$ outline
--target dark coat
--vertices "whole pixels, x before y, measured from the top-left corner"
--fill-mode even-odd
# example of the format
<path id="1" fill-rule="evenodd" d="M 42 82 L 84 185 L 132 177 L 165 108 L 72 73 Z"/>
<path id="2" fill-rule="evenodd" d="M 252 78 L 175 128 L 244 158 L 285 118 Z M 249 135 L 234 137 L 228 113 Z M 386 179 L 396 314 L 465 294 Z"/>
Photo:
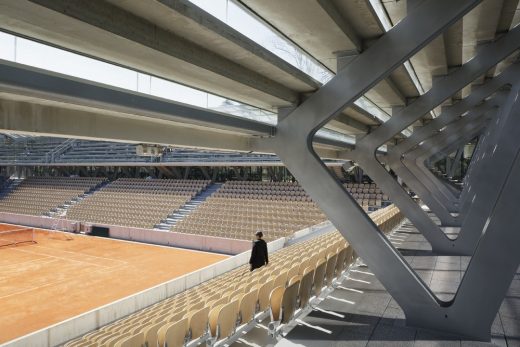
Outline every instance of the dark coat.
<path id="1" fill-rule="evenodd" d="M 251 256 L 249 263 L 251 266 L 251 270 L 261 267 L 268 264 L 268 253 L 267 244 L 263 239 L 253 241 L 253 245 L 252 249 Z"/>

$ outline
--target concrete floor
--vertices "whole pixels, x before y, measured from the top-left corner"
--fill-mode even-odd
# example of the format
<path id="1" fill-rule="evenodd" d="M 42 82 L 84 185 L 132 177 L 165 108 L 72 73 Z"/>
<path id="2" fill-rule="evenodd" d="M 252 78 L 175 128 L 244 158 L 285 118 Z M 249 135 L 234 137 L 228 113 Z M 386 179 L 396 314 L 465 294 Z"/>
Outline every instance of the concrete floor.
<path id="1" fill-rule="evenodd" d="M 345 346 L 413 346 L 417 347 L 430 346 L 520 346 L 520 269 L 512 283 L 492 328 L 492 342 L 488 343 L 461 340 L 457 337 L 405 326 L 404 313 L 366 266 L 360 265 L 353 269 L 350 276 L 313 311 L 306 317 L 283 339 L 278 342 L 276 346 L 310 346 L 314 347 Z M 449 256 L 438 256 L 432 253 L 428 243 L 411 224 L 406 223 L 391 236 L 392 241 L 401 251 L 405 258 L 439 297 L 446 300 L 452 298 L 469 262 L 469 257 Z"/>

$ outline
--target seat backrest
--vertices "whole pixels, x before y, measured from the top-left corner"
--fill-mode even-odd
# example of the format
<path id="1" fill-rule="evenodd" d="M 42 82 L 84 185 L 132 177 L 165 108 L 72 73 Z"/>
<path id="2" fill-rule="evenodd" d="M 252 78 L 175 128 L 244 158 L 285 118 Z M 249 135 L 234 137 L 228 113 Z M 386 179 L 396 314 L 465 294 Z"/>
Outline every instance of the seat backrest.
<path id="1" fill-rule="evenodd" d="M 180 320 L 186 316 L 187 311 L 180 311 L 176 313 L 171 315 L 166 316 L 166 317 L 164 320 L 164 321 L 169 322 L 175 322 Z"/>
<path id="2" fill-rule="evenodd" d="M 189 322 L 189 326 L 191 340 L 196 339 L 202 336 L 206 333 L 208 324 L 208 318 L 210 307 L 204 307 L 204 308 L 188 313 L 187 315 Z"/>
<path id="3" fill-rule="evenodd" d="M 338 276 L 342 273 L 345 268 L 345 262 L 347 254 L 347 248 L 345 247 L 341 249 L 337 256 L 335 272 L 335 275 Z"/>
<path id="4" fill-rule="evenodd" d="M 292 276 L 288 281 L 287 286 L 289 286 L 293 284 L 293 283 L 297 281 L 301 281 L 302 277 L 302 276 L 297 274 L 297 275 Z"/>
<path id="5" fill-rule="evenodd" d="M 271 321 L 281 321 L 282 302 L 285 290 L 285 286 L 279 286 L 274 288 L 271 292 L 269 297 L 270 305 Z"/>
<path id="6" fill-rule="evenodd" d="M 336 266 L 336 264 L 338 256 L 337 254 L 332 254 L 328 256 L 326 268 L 326 277 L 325 275 L 327 287 L 328 286 L 332 285 L 332 282 L 334 278 Z"/>
<path id="7" fill-rule="evenodd" d="M 285 288 L 287 280 L 287 271 L 283 271 L 285 272 L 282 272 L 277 276 L 274 278 L 273 287 L 283 286 Z"/>
<path id="8" fill-rule="evenodd" d="M 287 273 L 287 279 L 290 280 L 293 276 L 298 275 L 299 271 L 299 269 L 300 263 L 296 264 L 289 269 Z"/>
<path id="9" fill-rule="evenodd" d="M 240 322 L 243 324 L 247 323 L 253 320 L 255 314 L 258 297 L 258 289 L 253 289 L 245 294 L 240 298 L 239 307 Z"/>
<path id="10" fill-rule="evenodd" d="M 312 287 L 314 279 L 314 275 L 315 271 L 314 268 L 309 266 L 304 271 L 302 278 L 300 282 L 300 286 L 298 295 L 300 300 L 298 305 L 302 308 L 308 305 L 309 302 L 312 295 Z"/>
<path id="11" fill-rule="evenodd" d="M 166 324 L 164 322 L 160 322 L 158 323 L 157 323 L 145 326 L 142 330 L 142 332 L 144 335 L 144 340 L 147 346 L 157 346 L 158 340 L 158 330 Z"/>
<path id="12" fill-rule="evenodd" d="M 270 294 L 273 288 L 273 285 L 274 281 L 269 279 L 263 284 L 259 284 L 258 291 L 258 302 L 259 306 L 258 307 L 260 312 L 262 312 L 268 309 L 269 307 Z"/>
<path id="13" fill-rule="evenodd" d="M 211 309 L 210 310 L 214 308 L 215 307 L 225 304 L 226 304 L 229 302 L 229 298 L 228 296 L 224 296 L 219 299 L 212 302 L 207 302 L 207 306 Z"/>
<path id="14" fill-rule="evenodd" d="M 185 343 L 186 336 L 188 332 L 188 318 L 184 318 L 176 322 L 167 324 L 160 328 L 157 333 L 158 347 L 164 347 L 166 346 L 171 347 L 183 347 Z"/>
<path id="15" fill-rule="evenodd" d="M 282 304 L 282 312 L 281 323 L 283 324 L 287 323 L 292 319 L 297 308 L 297 301 L 300 282 L 299 280 L 296 280 L 286 288 L 283 295 Z"/>
<path id="16" fill-rule="evenodd" d="M 139 347 L 144 346 L 145 341 L 144 340 L 144 335 L 142 332 L 122 339 L 118 341 L 114 344 L 114 347 Z"/>
<path id="17" fill-rule="evenodd" d="M 318 261 L 314 276 L 314 295 L 318 297 L 321 293 L 324 284 L 326 265 L 327 267 L 327 261 L 323 258 L 319 260 Z"/>
<path id="18" fill-rule="evenodd" d="M 238 300 L 233 300 L 233 301 L 215 308 L 210 315 L 210 320 L 209 322 L 211 335 L 218 340 L 231 336 L 234 332 L 235 327 L 237 319 L 238 309 Z M 214 312 L 217 316 L 216 322 L 213 320 L 213 316 Z"/>

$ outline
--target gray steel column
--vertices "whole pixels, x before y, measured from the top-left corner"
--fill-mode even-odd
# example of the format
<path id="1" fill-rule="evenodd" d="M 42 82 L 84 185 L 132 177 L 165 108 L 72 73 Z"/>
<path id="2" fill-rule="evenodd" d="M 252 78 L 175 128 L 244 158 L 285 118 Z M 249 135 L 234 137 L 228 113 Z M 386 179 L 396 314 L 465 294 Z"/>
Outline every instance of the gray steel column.
<path id="1" fill-rule="evenodd" d="M 455 134 L 455 141 L 460 140 L 460 134 L 463 134 L 466 128 L 474 126 L 479 119 L 482 119 L 482 112 L 489 108 L 487 104 L 486 107 L 482 107 L 466 116 L 457 122 L 452 123 L 447 129 L 432 137 L 426 140 L 419 146 L 415 150 L 408 153 L 403 157 L 399 172 L 405 175 L 400 177 L 412 189 L 440 220 L 443 226 L 460 226 L 460 221 L 455 217 L 446 209 L 441 200 L 437 198 L 438 187 L 427 177 L 421 172 L 417 173 L 416 166 L 414 169 L 414 161 L 417 156 L 425 153 L 429 154 L 434 153 L 448 146 L 446 142 L 450 140 L 447 136 Z M 441 146 L 437 146 L 440 142 Z"/>
<path id="2" fill-rule="evenodd" d="M 411 185 L 415 186 L 416 181 L 422 182 L 422 187 L 417 186 L 419 197 L 424 196 L 427 198 L 421 199 L 427 204 L 436 202 L 435 196 L 441 183 L 439 179 L 426 167 L 424 162 L 435 153 L 443 153 L 446 155 L 445 149 L 454 143 L 457 147 L 466 142 L 468 138 L 472 138 L 483 130 L 483 123 L 485 119 L 489 119 L 489 117 L 476 117 L 466 116 L 457 124 L 451 125 L 445 130 L 438 135 L 429 139 L 412 151 L 408 152 L 402 159 L 403 164 L 411 174 Z M 443 212 L 447 212 L 447 209 L 442 210 L 442 205 L 433 205 L 432 211 L 437 214 L 437 209 Z M 460 221 L 454 219 L 458 222 L 454 226 L 460 226 Z M 461 138 L 461 134 L 466 134 L 470 134 Z M 478 126 L 478 131 L 472 130 L 468 129 L 476 129 Z"/>
<path id="3" fill-rule="evenodd" d="M 411 312 L 423 306 L 437 305 L 438 301 L 420 278 L 409 266 L 388 240 L 325 166 L 313 150 L 312 140 L 315 133 L 321 126 L 372 87 L 426 44 L 475 6 L 479 1 L 458 1 L 441 2 L 430 0 L 423 2 L 408 16 L 343 69 L 328 83 L 310 97 L 301 105 L 285 117 L 280 117 L 275 138 L 268 141 L 291 172 L 305 189 L 354 247 L 405 311 Z"/>
<path id="4" fill-rule="evenodd" d="M 287 116 L 280 118 L 275 138 L 267 141 L 310 195 L 349 241 L 404 311 L 409 324 L 456 333 L 479 339 L 489 339 L 490 323 L 488 317 L 497 313 L 494 303 L 503 298 L 503 288 L 511 281 L 510 273 L 494 275 L 493 279 L 500 282 L 496 288 L 487 283 L 485 293 L 476 284 L 480 284 L 480 273 L 493 270 L 479 265 L 486 262 L 490 255 L 484 247 L 479 247 L 454 301 L 445 303 L 436 297 L 343 187 L 324 165 L 312 147 L 313 136 L 319 128 L 379 81 L 432 38 L 425 33 L 438 33 L 458 19 L 478 2 L 436 1 L 429 0 L 421 3 L 401 22 L 342 70 L 328 83 Z M 517 47 L 519 40 L 509 41 L 513 37 L 507 34 L 502 39 L 483 49 L 478 56 L 449 76 L 442 79 L 428 92 L 362 140 L 357 154 L 363 153 L 371 158 L 361 163 L 378 165 L 386 173 L 378 178 L 386 179 L 387 172 L 375 158 L 375 151 L 395 134 L 403 129 L 511 53 L 511 46 Z M 443 234 L 428 234 L 434 245 L 442 250 L 449 251 L 452 245 Z M 496 228 L 485 234 L 493 244 L 500 243 L 503 229 Z M 485 305 L 467 304 L 467 298 L 489 300 Z M 377 174 L 378 170 L 371 167 L 371 171 Z M 362 165 L 370 176 L 375 177 Z M 482 293 L 486 298 L 479 298 Z"/>
<path id="5" fill-rule="evenodd" d="M 443 226 L 455 226 L 459 225 L 457 219 L 450 214 L 451 210 L 446 207 L 447 204 L 438 189 L 431 189 L 431 184 L 429 185 L 416 177 L 402 162 L 402 157 L 406 154 L 402 154 L 399 159 L 399 163 L 392 161 L 392 167 L 395 173 L 401 177 L 406 184 L 411 187 L 414 191 L 430 208 L 439 218 Z M 486 103 L 476 108 L 467 116 L 461 119 L 465 122 L 476 114 L 480 114 L 492 107 L 489 103 Z M 423 142 L 422 148 L 426 147 Z M 422 141 L 428 143 L 427 139 Z"/>
<path id="6" fill-rule="evenodd" d="M 428 240 L 435 251 L 453 254 L 466 254 L 457 249 L 457 245 L 446 237 L 443 232 L 409 196 L 382 166 L 374 155 L 375 151 L 395 135 L 403 130 L 453 94 L 474 80 L 478 75 L 483 73 L 509 55 L 510 50 L 517 48 L 520 44 L 520 27 L 517 27 L 495 42 L 482 47 L 478 55 L 448 76 L 437 79 L 431 89 L 408 106 L 397 112 L 386 122 L 369 134 L 357 142 L 355 150 L 349 154 L 382 189 Z M 460 102 L 452 106 L 452 109 L 462 108 L 467 109 Z"/>
<path id="7" fill-rule="evenodd" d="M 397 163 L 393 162 L 395 168 L 394 171 L 398 174 L 402 175 L 403 180 L 412 182 L 406 184 L 414 184 L 414 189 L 421 197 L 421 194 L 427 198 L 431 195 L 437 199 L 442 205 L 444 202 L 440 189 L 441 181 L 428 170 L 425 174 L 420 177 L 421 179 L 410 170 L 408 166 L 415 165 L 412 163 L 407 166 L 403 166 L 400 159 L 406 154 L 402 153 L 399 160 L 401 165 L 397 165 Z M 466 117 L 471 117 L 474 112 L 483 112 L 504 103 L 506 97 L 506 93 L 502 92 L 490 100 L 472 110 L 469 114 L 461 119 L 469 119 Z M 432 209 L 437 215 L 437 210 L 444 212 L 449 212 L 441 206 L 433 206 Z M 424 136 L 419 138 L 424 142 L 425 142 Z M 442 153 L 439 153 L 434 156 L 440 157 Z M 438 126 L 447 124 L 444 122 L 437 125 Z M 460 193 L 460 192 L 453 192 L 457 194 L 456 199 Z M 433 158 L 429 158 L 431 163 L 432 159 Z M 411 148 L 410 146 L 403 148 Z M 424 144 L 422 146 L 424 149 Z"/>
<path id="8" fill-rule="evenodd" d="M 455 173 L 460 166 L 461 163 L 459 162 L 461 161 L 464 150 L 463 148 L 459 148 L 456 152 L 454 156 L 453 161 L 447 174 L 449 179 L 453 179 L 453 177 L 455 174 Z"/>
<path id="9" fill-rule="evenodd" d="M 520 67 L 516 63 L 494 79 L 477 88 L 467 97 L 463 100 L 452 106 L 444 107 L 440 116 L 433 120 L 425 126 L 416 128 L 410 137 L 404 140 L 394 147 L 389 149 L 386 160 L 389 166 L 401 177 L 408 177 L 407 169 L 402 166 L 400 162 L 402 155 L 418 144 L 434 134 L 449 123 L 455 120 L 466 111 L 478 105 L 481 101 L 512 80 L 520 77 Z M 445 197 L 441 201 L 450 212 L 458 212 L 457 197 L 447 188 L 441 185 L 440 190 L 443 195 L 439 198 Z"/>

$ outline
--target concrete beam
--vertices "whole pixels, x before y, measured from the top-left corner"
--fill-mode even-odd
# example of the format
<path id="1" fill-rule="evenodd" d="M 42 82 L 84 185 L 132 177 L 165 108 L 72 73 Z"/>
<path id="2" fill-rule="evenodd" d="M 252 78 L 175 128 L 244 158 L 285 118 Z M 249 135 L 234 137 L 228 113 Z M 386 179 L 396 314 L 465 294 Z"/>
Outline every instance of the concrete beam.
<path id="1" fill-rule="evenodd" d="M 348 21 L 342 16 L 341 11 L 337 7 L 332 0 L 317 0 L 318 3 L 322 8 L 331 18 L 334 22 L 350 40 L 355 46 L 358 52 L 361 52 L 363 49 L 363 44 L 362 40 Z"/>
<path id="2" fill-rule="evenodd" d="M 286 86 L 285 82 L 291 80 L 295 83 L 296 79 L 285 74 L 286 79 L 276 79 L 276 74 L 262 74 L 255 69 L 236 62 L 171 31 L 165 29 L 142 17 L 102 0 L 97 1 L 65 0 L 25 0 L 15 1 L 9 0 L 0 4 L 0 28 L 43 41 L 57 46 L 118 64 L 205 90 L 211 90 L 220 95 L 262 107 L 291 105 L 299 102 L 299 92 Z M 283 70 L 271 65 L 279 77 L 284 74 Z M 308 86 L 302 89 L 310 92 L 314 87 Z M 243 49 L 239 49 L 237 54 L 246 54 Z M 262 65 L 262 60 L 258 58 L 258 66 Z"/>

